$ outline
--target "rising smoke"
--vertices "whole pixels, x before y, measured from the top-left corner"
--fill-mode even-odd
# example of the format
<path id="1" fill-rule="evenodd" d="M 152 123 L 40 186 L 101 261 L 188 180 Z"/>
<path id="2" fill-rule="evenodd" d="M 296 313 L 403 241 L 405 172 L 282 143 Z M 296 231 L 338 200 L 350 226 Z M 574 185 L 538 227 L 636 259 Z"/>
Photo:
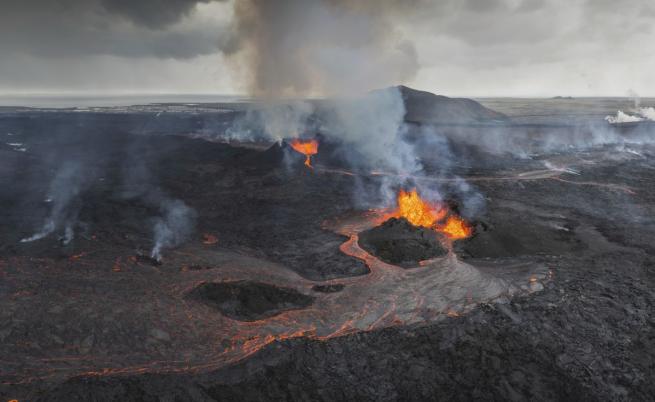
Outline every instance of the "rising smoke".
<path id="1" fill-rule="evenodd" d="M 624 112 L 621 110 L 617 111 L 617 114 L 613 116 L 612 115 L 606 116 L 605 120 L 612 124 L 621 123 L 630 123 L 644 121 L 655 121 L 655 108 L 651 107 L 636 107 L 634 111 L 628 112 Z"/>
<path id="2" fill-rule="evenodd" d="M 354 167 L 389 172 L 394 176 L 417 174 L 422 168 L 411 145 L 403 140 L 405 107 L 400 91 L 396 88 L 368 92 L 372 89 L 394 85 L 412 79 L 418 70 L 417 54 L 414 47 L 392 23 L 397 16 L 414 12 L 415 1 L 286 0 L 282 1 L 238 0 L 235 4 L 235 34 L 241 49 L 231 59 L 241 72 L 250 94 L 262 101 L 246 117 L 247 122 L 238 121 L 229 134 L 234 135 L 236 129 L 251 128 L 260 125 L 268 137 L 275 140 L 303 135 L 314 135 L 319 130 L 342 141 L 341 151 Z M 385 180 L 381 190 L 386 199 L 392 199 L 390 187 L 399 185 L 400 179 Z M 289 99 L 326 95 L 329 99 L 321 103 Z M 251 136 L 252 130 L 243 130 L 243 136 Z"/>
<path id="3" fill-rule="evenodd" d="M 157 180 L 153 176 L 150 168 L 154 161 L 149 151 L 152 146 L 151 138 L 144 136 L 135 139 L 128 147 L 125 160 L 123 164 L 121 197 L 127 200 L 139 201 L 156 210 L 158 214 L 151 219 L 152 224 L 153 244 L 150 254 L 151 258 L 158 261 L 162 259 L 162 253 L 164 249 L 178 246 L 188 239 L 195 228 L 196 212 L 181 200 L 172 197 L 157 184 Z"/>
<path id="4" fill-rule="evenodd" d="M 633 99 L 634 105 L 632 109 L 625 112 L 622 110 L 617 111 L 616 115 L 609 115 L 605 117 L 606 121 L 611 124 L 632 123 L 644 121 L 655 121 L 655 108 L 651 107 L 641 107 L 641 98 L 637 92 L 632 89 L 628 91 L 628 95 Z"/>
<path id="5" fill-rule="evenodd" d="M 83 172 L 82 166 L 77 160 L 63 163 L 52 180 L 46 200 L 51 206 L 50 212 L 40 230 L 31 236 L 20 240 L 24 243 L 43 239 L 58 230 L 63 229 L 61 240 L 63 244 L 68 244 L 74 238 L 74 227 L 77 222 L 79 207 L 76 202 L 80 193 L 88 184 L 90 179 Z"/>
<path id="6" fill-rule="evenodd" d="M 381 199 L 383 203 L 390 204 L 394 201 L 397 187 L 406 184 L 407 178 L 420 174 L 423 167 L 417 156 L 414 145 L 405 140 L 407 127 L 404 123 L 405 107 L 401 92 L 395 87 L 385 89 L 373 91 L 363 96 L 328 100 L 321 114 L 326 131 L 341 141 L 339 149 L 341 154 L 346 156 L 351 166 L 360 171 L 373 171 L 386 176 L 376 194 L 371 194 L 371 200 Z M 358 205 L 366 205 L 366 200 L 358 199 Z"/>
<path id="7" fill-rule="evenodd" d="M 161 253 L 163 249 L 177 246 L 183 243 L 193 232 L 196 215 L 195 211 L 180 200 L 174 199 L 166 198 L 160 201 L 159 206 L 161 215 L 154 220 L 153 230 L 154 232 L 154 244 L 150 257 L 159 261 L 162 257 Z"/>
<path id="8" fill-rule="evenodd" d="M 411 12 L 414 1 L 407 1 L 289 0 L 272 1 L 262 0 L 237 0 L 235 6 L 236 25 L 235 32 L 241 50 L 235 54 L 234 60 L 244 73 L 249 92 L 261 98 L 278 99 L 291 96 L 334 95 L 357 94 L 373 88 L 388 86 L 413 78 L 418 69 L 417 54 L 412 43 L 404 39 L 394 26 L 392 20 L 396 14 Z"/>
<path id="9" fill-rule="evenodd" d="M 112 138 L 113 134 L 104 132 L 100 129 L 92 128 L 99 131 L 100 135 L 84 132 L 63 133 L 55 132 L 54 136 L 62 135 L 65 141 L 53 141 L 56 146 L 51 149 L 53 166 L 56 166 L 56 172 L 50 182 L 44 201 L 48 207 L 47 216 L 34 234 L 20 240 L 23 244 L 43 239 L 57 233 L 62 244 L 66 245 L 74 239 L 75 231 L 88 226 L 84 219 L 97 219 L 96 205 L 92 204 L 100 194 L 105 200 L 133 206 L 139 213 L 137 219 L 150 224 L 149 230 L 152 235 L 152 258 L 159 260 L 166 248 L 178 246 L 190 236 L 194 227 L 196 214 L 193 209 L 160 187 L 151 170 L 161 152 L 156 141 L 144 134 L 126 137 L 125 150 L 114 153 L 106 146 L 107 142 L 121 141 Z M 111 167 L 117 165 L 123 168 L 115 172 Z M 143 211 L 151 215 L 149 221 Z M 126 217 L 133 211 L 126 211 Z"/>

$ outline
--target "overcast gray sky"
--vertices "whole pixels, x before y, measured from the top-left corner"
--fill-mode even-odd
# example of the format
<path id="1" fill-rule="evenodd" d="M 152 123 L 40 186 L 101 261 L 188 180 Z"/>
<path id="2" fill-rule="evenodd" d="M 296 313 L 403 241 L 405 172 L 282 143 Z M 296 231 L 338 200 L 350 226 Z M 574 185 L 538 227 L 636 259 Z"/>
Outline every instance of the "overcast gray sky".
<path id="1" fill-rule="evenodd" d="M 655 51 L 655 2 L 648 0 L 377 0 L 223 0 L 1 0 L 0 5 L 0 93 L 207 93 L 232 94 L 259 91 L 317 95 L 351 86 L 358 90 L 399 83 L 451 96 L 545 96 L 562 95 L 585 96 L 626 96 L 631 93 L 655 97 Z"/>

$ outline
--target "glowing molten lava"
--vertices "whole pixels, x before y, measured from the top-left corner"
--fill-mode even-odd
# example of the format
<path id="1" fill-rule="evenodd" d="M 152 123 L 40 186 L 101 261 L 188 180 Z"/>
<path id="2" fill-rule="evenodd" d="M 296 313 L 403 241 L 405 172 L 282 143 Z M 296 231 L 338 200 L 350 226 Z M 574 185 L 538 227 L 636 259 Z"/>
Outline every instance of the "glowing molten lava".
<path id="1" fill-rule="evenodd" d="M 436 229 L 444 234 L 453 240 L 465 239 L 471 236 L 473 231 L 469 224 L 459 217 L 454 215 L 451 215 L 443 226 L 437 226 Z"/>
<path id="2" fill-rule="evenodd" d="M 298 152 L 305 155 L 306 159 L 304 163 L 307 167 L 312 168 L 311 161 L 311 156 L 317 154 L 318 150 L 319 143 L 316 139 L 308 140 L 294 139 L 290 144 L 293 149 Z"/>
<path id="3" fill-rule="evenodd" d="M 400 190 L 397 197 L 398 208 L 391 215 L 386 217 L 400 217 L 404 218 L 413 225 L 433 229 L 445 235 L 452 240 L 464 239 L 470 237 L 473 233 L 472 227 L 464 220 L 441 203 L 431 203 L 422 199 L 415 188 L 408 192 Z"/>
<path id="4" fill-rule="evenodd" d="M 442 220 L 446 216 L 447 212 L 445 208 L 438 204 L 432 204 L 422 200 L 415 189 L 414 189 L 409 192 L 405 192 L 404 190 L 400 190 L 397 199 L 398 205 L 397 216 L 405 218 L 414 226 L 431 227 L 438 221 Z"/>

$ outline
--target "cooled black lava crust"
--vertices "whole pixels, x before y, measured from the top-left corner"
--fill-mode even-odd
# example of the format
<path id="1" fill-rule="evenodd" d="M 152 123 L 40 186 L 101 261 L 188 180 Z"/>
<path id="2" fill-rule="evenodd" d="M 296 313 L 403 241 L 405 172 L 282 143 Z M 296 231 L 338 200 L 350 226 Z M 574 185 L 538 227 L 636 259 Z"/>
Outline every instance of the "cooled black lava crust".
<path id="1" fill-rule="evenodd" d="M 274 286 L 269 284 L 247 281 L 234 281 L 236 282 L 206 283 L 201 284 L 190 293 L 190 297 L 216 308 L 227 317 L 242 321 L 254 321 L 275 316 L 285 311 L 309 307 L 313 302 L 315 298 L 303 294 L 293 289 Z"/>
<path id="2" fill-rule="evenodd" d="M 382 224 L 359 234 L 359 245 L 365 250 L 385 262 L 407 268 L 416 267 L 420 261 L 444 255 L 448 252 L 438 240 L 438 235 L 435 231 L 425 228 L 413 226 L 405 218 L 391 218 Z"/>

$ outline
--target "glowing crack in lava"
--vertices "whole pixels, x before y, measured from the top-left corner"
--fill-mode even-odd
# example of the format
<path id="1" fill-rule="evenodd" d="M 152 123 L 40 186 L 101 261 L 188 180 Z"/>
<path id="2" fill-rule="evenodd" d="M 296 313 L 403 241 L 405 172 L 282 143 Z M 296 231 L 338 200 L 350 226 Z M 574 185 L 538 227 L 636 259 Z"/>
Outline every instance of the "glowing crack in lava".
<path id="1" fill-rule="evenodd" d="M 386 217 L 387 219 L 393 217 L 401 217 L 406 219 L 410 223 L 415 226 L 430 228 L 445 235 L 451 240 L 458 240 L 470 237 L 473 233 L 472 227 L 464 220 L 452 211 L 449 210 L 445 204 L 439 203 L 433 203 L 423 200 L 419 195 L 415 188 L 409 191 L 400 190 L 397 197 L 398 208 Z"/>
<path id="2" fill-rule="evenodd" d="M 311 161 L 311 156 L 317 154 L 318 150 L 319 143 L 316 139 L 308 140 L 294 139 L 290 144 L 293 149 L 298 152 L 305 155 L 306 159 L 304 163 L 307 167 L 312 168 Z"/>

